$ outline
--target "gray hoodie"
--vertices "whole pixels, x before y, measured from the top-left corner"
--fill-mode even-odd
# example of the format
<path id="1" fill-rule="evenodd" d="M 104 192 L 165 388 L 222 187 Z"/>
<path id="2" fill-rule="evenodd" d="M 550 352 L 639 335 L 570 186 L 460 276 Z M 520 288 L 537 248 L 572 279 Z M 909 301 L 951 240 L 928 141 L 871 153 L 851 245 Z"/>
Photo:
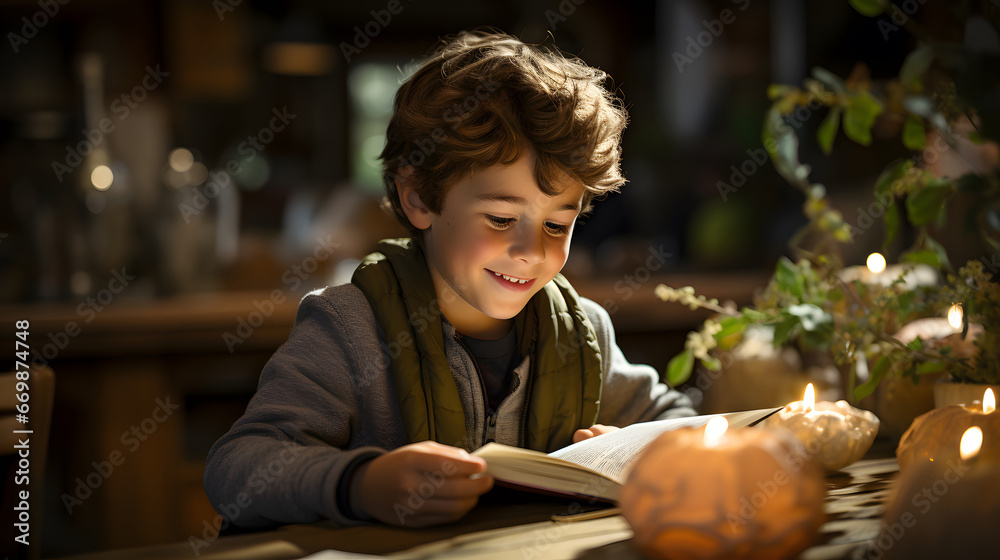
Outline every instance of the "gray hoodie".
<path id="1" fill-rule="evenodd" d="M 359 522 L 344 514 L 345 497 L 336 495 L 346 469 L 363 460 L 408 443 L 396 398 L 387 353 L 392 353 L 394 342 L 387 342 L 367 299 L 355 285 L 347 284 L 311 292 L 301 300 L 292 333 L 264 367 L 257 389 L 244 414 L 209 451 L 203 483 L 212 506 L 232 524 L 247 527 L 332 520 L 345 526 Z M 620 427 L 642 421 L 695 414 L 687 397 L 659 382 L 657 372 L 649 366 L 629 364 L 616 344 L 610 315 L 594 301 L 580 298 L 597 333 L 602 359 L 603 388 L 598 423 Z M 465 411 L 467 442 L 443 442 L 472 451 L 490 440 L 514 446 L 523 441 L 519 420 L 525 404 L 525 383 L 520 382 L 529 370 L 529 356 L 514 370 L 511 391 L 497 409 L 494 422 L 487 422 L 487 405 L 474 361 L 459 341 L 453 326 L 442 317 L 446 352 Z"/>

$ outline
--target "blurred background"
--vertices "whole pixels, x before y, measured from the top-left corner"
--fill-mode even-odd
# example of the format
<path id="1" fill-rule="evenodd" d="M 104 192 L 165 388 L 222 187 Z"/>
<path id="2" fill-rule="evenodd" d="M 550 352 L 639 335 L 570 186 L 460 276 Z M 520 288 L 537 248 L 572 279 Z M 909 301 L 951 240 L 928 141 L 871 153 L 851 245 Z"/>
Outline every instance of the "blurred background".
<path id="1" fill-rule="evenodd" d="M 762 154 L 760 134 L 770 83 L 800 84 L 815 65 L 845 77 L 860 60 L 876 78 L 896 75 L 913 40 L 904 28 L 884 33 L 889 16 L 867 19 L 843 1 L 767 0 L 698 1 L 516 0 L 505 2 L 258 0 L 0 0 L 0 169 L 0 313 L 4 332 L 13 332 L 15 320 L 31 320 L 32 361 L 55 370 L 56 384 L 41 535 L 46 556 L 200 538 L 216 517 L 200 486 L 207 449 L 241 413 L 254 390 L 261 367 L 289 333 L 298 300 L 313 288 L 348 281 L 355 266 L 379 239 L 405 233 L 378 205 L 382 187 L 377 162 L 396 87 L 441 36 L 488 24 L 532 42 L 550 42 L 606 71 L 632 117 L 624 138 L 624 170 L 629 183 L 578 225 L 566 274 L 582 292 L 610 310 L 627 357 L 662 370 L 704 315 L 654 300 L 656 284 L 693 285 L 706 296 L 746 303 L 764 284 L 792 234 L 804 224 L 801 194 L 785 184 Z M 842 142 L 832 156 L 823 156 L 814 142 L 803 142 L 802 155 L 848 221 L 856 222 L 885 160 L 907 154 L 897 137 L 876 130 L 873 147 Z M 870 234 L 848 247 L 847 263 L 858 264 L 881 243 L 881 234 Z M 944 3 L 914 3 L 916 20 L 932 25 Z M 823 114 L 800 121 L 802 137 L 813 137 Z M 0 355 L 4 371 L 14 361 Z"/>

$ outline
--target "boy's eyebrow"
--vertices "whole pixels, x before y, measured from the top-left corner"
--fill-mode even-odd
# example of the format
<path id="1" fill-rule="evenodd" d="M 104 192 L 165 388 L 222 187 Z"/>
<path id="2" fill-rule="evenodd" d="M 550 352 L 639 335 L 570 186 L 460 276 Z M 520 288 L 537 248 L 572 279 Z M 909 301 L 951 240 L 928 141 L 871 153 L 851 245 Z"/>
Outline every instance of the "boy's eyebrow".
<path id="1" fill-rule="evenodd" d="M 477 195 L 477 199 L 487 201 L 491 201 L 504 202 L 524 206 L 528 205 L 527 199 L 519 196 L 488 193 L 485 193 Z M 560 207 L 559 210 L 573 210 L 579 212 L 580 208 L 579 204 L 573 204 L 567 203 Z"/>

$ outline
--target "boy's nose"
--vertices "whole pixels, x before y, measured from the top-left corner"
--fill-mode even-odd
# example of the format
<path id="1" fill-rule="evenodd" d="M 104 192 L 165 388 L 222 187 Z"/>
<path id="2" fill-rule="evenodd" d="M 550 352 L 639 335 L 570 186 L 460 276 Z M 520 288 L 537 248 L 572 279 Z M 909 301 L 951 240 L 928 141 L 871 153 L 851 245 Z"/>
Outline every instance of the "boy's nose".
<path id="1" fill-rule="evenodd" d="M 543 237 L 544 233 L 532 227 L 522 227 L 517 234 L 511 247 L 510 251 L 512 258 L 523 261 L 531 265 L 539 264 L 545 261 L 545 250 Z"/>

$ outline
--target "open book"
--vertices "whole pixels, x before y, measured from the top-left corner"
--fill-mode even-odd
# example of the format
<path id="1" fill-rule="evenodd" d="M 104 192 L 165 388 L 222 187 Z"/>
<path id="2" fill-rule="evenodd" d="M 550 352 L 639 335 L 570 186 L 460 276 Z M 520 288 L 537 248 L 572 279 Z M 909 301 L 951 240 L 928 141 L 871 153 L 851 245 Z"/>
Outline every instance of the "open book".
<path id="1" fill-rule="evenodd" d="M 494 443 L 488 444 L 471 453 L 486 460 L 489 473 L 501 484 L 523 489 L 564 495 L 592 497 L 615 502 L 633 464 L 642 451 L 655 439 L 664 432 L 684 427 L 700 427 L 716 416 L 726 416 L 731 430 L 754 425 L 781 409 L 769 408 L 756 410 L 662 420 L 634 424 L 613 432 L 588 439 L 547 454 L 536 451 Z"/>

